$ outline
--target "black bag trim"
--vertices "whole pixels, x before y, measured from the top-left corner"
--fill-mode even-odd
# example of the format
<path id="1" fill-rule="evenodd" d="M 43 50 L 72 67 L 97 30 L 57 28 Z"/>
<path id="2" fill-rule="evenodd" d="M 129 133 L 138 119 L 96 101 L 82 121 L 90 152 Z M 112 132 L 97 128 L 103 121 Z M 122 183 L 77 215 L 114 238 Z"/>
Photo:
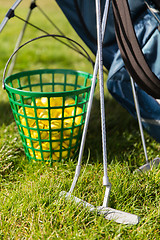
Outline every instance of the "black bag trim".
<path id="1" fill-rule="evenodd" d="M 116 37 L 119 48 L 124 62 L 127 70 L 137 84 L 145 91 L 150 95 L 155 98 L 160 98 L 160 81 L 157 77 L 151 70 L 148 64 L 145 59 L 140 46 L 139 45 L 134 29 L 132 22 L 131 17 L 129 6 L 127 0 L 112 0 L 112 4 L 114 16 L 115 24 Z"/>
<path id="2" fill-rule="evenodd" d="M 155 5 L 160 12 L 160 0 L 152 0 L 152 1 Z"/>

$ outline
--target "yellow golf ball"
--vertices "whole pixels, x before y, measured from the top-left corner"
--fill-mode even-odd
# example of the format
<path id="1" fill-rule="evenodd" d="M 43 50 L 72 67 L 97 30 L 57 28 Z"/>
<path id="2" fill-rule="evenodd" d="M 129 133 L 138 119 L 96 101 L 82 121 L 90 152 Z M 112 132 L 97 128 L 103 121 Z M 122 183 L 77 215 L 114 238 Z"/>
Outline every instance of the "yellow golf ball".
<path id="1" fill-rule="evenodd" d="M 29 127 L 33 127 L 35 125 L 35 121 L 36 120 L 32 119 L 27 118 L 27 121 Z M 24 118 L 23 118 L 21 123 L 25 126 L 27 126 L 26 121 Z"/>
<path id="2" fill-rule="evenodd" d="M 52 140 L 54 140 L 55 140 L 56 141 L 53 141 L 52 142 L 52 149 L 56 149 L 60 144 L 60 143 L 61 142 L 57 141 L 56 140 L 58 140 L 57 135 L 55 138 L 53 135 Z"/>
<path id="3" fill-rule="evenodd" d="M 57 137 L 55 138 L 59 139 L 61 128 L 61 120 L 52 120 L 51 123 L 51 127 L 52 131 L 51 134 L 51 138 Z"/>
<path id="4" fill-rule="evenodd" d="M 52 157 L 53 162 L 54 161 L 58 161 L 59 159 L 53 152 Z"/>
<path id="5" fill-rule="evenodd" d="M 35 123 L 35 119 L 25 118 L 21 116 L 20 115 L 20 120 L 22 125 L 27 126 L 26 121 L 26 119 L 29 127 L 30 127 L 34 125 Z M 25 111 L 27 116 L 30 117 L 35 117 L 34 109 L 30 108 L 27 108 L 26 106 Z M 21 107 L 18 112 L 23 115 L 24 115 L 24 112 L 22 107 Z"/>
<path id="6" fill-rule="evenodd" d="M 62 106 L 63 104 L 63 98 L 61 97 L 51 97 L 50 100 L 50 105 L 51 107 L 58 106 Z"/>
<path id="7" fill-rule="evenodd" d="M 36 158 L 41 159 L 43 154 L 43 158 L 45 159 L 49 158 L 50 154 L 50 151 L 43 151 L 42 150 L 42 154 L 41 156 L 41 151 L 36 151 L 39 150 L 40 150 L 40 146 L 38 146 L 35 151 Z M 44 149 L 47 150 L 49 149 Z M 43 146 L 42 149 L 43 150 Z"/>
<path id="8" fill-rule="evenodd" d="M 73 136 L 77 136 L 79 132 L 79 127 L 75 127 L 73 130 Z"/>
<path id="9" fill-rule="evenodd" d="M 75 107 L 70 105 L 75 105 L 75 100 L 71 98 L 65 99 L 65 104 L 66 108 L 62 109 L 63 103 L 63 97 L 52 97 L 50 98 L 44 97 L 35 99 L 36 109 L 36 114 L 35 113 L 35 109 L 34 102 L 30 103 L 32 107 L 25 107 L 26 118 L 24 112 L 24 108 L 21 107 L 18 112 L 21 114 L 20 118 L 21 124 L 25 127 L 20 127 L 23 131 L 26 136 L 30 136 L 35 140 L 26 139 L 26 143 L 28 147 L 29 152 L 32 157 L 36 156 L 36 159 L 42 160 L 42 155 L 48 165 L 50 158 L 50 154 L 53 150 L 52 157 L 53 161 L 59 160 L 60 156 L 64 159 L 68 157 L 68 150 L 69 146 L 73 147 L 77 144 L 77 139 L 73 138 L 70 143 L 70 139 L 64 140 L 69 137 L 71 133 L 73 131 L 73 136 L 78 134 L 79 127 L 72 130 L 72 127 L 74 118 L 68 118 L 71 116 L 78 115 L 82 113 L 82 109 L 79 107 L 76 108 L 76 114 L 75 111 Z M 63 135 L 62 150 L 60 147 L 62 120 L 63 122 L 63 126 L 64 130 Z M 79 125 L 81 121 L 81 116 L 75 116 L 75 124 Z M 49 104 L 51 108 L 49 113 L 49 109 L 44 109 L 44 107 L 48 108 Z M 38 124 L 35 118 L 35 114 L 38 116 Z M 74 155 L 72 149 L 70 151 L 70 156 Z M 42 142 L 39 142 L 39 137 L 41 138 Z M 34 119 L 27 118 L 32 116 Z M 28 126 L 33 129 L 27 129 Z M 34 152 L 32 151 L 32 147 L 34 148 Z M 57 106 L 59 108 L 53 108 Z M 47 139 L 49 141 L 43 141 Z M 50 129 L 51 131 L 51 137 L 50 134 Z M 51 120 L 48 118 L 51 117 Z M 62 153 L 60 154 L 61 149 Z"/>
<path id="10" fill-rule="evenodd" d="M 47 131 L 40 131 L 40 135 L 41 139 L 45 139 L 48 140 L 49 138 L 49 132 Z"/>
<path id="11" fill-rule="evenodd" d="M 27 145 L 28 147 L 32 147 L 33 144 L 33 148 L 37 148 L 39 146 L 39 142 L 37 141 L 32 141 L 32 145 L 31 142 L 31 140 L 30 139 L 26 139 Z"/>
<path id="12" fill-rule="evenodd" d="M 60 108 L 56 109 L 51 109 L 50 112 L 51 118 L 58 118 L 61 113 L 62 115 L 62 109 Z"/>
<path id="13" fill-rule="evenodd" d="M 65 119 L 63 125 L 64 128 L 66 128 L 63 133 L 64 135 L 65 136 L 69 136 L 71 133 L 72 128 L 73 120 L 72 118 L 67 118 L 69 119 Z"/>
<path id="14" fill-rule="evenodd" d="M 35 117 L 34 108 L 25 107 L 25 109 L 24 107 L 26 115 L 31 117 Z M 24 114 L 24 112 L 22 106 L 18 111 L 18 113 L 22 114 L 23 116 Z"/>
<path id="15" fill-rule="evenodd" d="M 42 103 L 40 98 L 36 98 L 35 101 L 36 106 L 39 107 L 43 107 L 44 106 L 43 103 Z M 40 113 L 44 110 L 40 108 L 36 108 L 37 114 L 39 118 Z M 34 106 L 34 102 L 33 103 L 32 101 L 31 106 Z"/>
<path id="16" fill-rule="evenodd" d="M 66 159 L 65 158 L 68 156 L 68 148 L 67 150 L 68 146 L 68 145 L 64 143 L 62 143 L 62 153 L 60 154 L 60 146 L 54 150 L 59 150 L 59 151 L 56 152 L 56 151 L 54 153 L 59 159 L 61 154 L 62 158 Z"/>
<path id="17" fill-rule="evenodd" d="M 61 126 L 61 120 L 52 120 L 51 123 L 51 129 L 53 130 L 57 130 L 57 128 L 60 132 Z"/>
<path id="18" fill-rule="evenodd" d="M 44 159 L 45 159 L 49 158 L 50 154 L 50 152 L 48 151 L 43 151 L 43 155 Z"/>
<path id="19" fill-rule="evenodd" d="M 45 127 L 45 123 L 44 125 L 43 120 L 41 121 L 42 120 L 38 120 L 38 125 L 39 129 L 44 129 Z"/>
<path id="20" fill-rule="evenodd" d="M 34 157 L 33 151 L 30 149 L 28 149 L 31 157 Z"/>
<path id="21" fill-rule="evenodd" d="M 37 159 L 42 160 L 41 154 L 42 153 L 38 152 L 35 154 L 36 158 Z"/>
<path id="22" fill-rule="evenodd" d="M 42 150 L 49 150 L 50 148 L 50 143 L 48 142 L 42 142 Z"/>
<path id="23" fill-rule="evenodd" d="M 77 117 L 75 117 L 75 124 L 78 125 L 81 123 L 81 115 L 79 116 L 77 116 L 78 115 L 82 113 L 82 108 L 78 107 L 76 109 L 76 114 Z M 74 114 L 74 109 L 72 112 L 72 117 Z"/>
<path id="24" fill-rule="evenodd" d="M 24 127 L 20 129 L 24 129 L 23 130 L 25 136 L 29 136 L 28 129 Z"/>
<path id="25" fill-rule="evenodd" d="M 72 112 L 74 112 L 75 107 L 67 107 L 66 106 L 65 111 L 69 116 L 72 116 Z"/>
<path id="26" fill-rule="evenodd" d="M 43 97 L 40 99 L 43 105 L 43 106 L 48 107 L 48 98 L 47 97 Z"/>
<path id="27" fill-rule="evenodd" d="M 71 105 L 75 104 L 75 100 L 71 98 L 69 98 L 65 100 L 65 106 Z"/>
<path id="28" fill-rule="evenodd" d="M 44 110 L 40 113 L 39 118 L 48 118 L 49 117 L 48 112 L 48 110 L 46 109 Z"/>
<path id="29" fill-rule="evenodd" d="M 64 141 L 64 143 L 68 145 L 68 147 L 71 143 L 71 147 L 75 146 L 77 141 L 77 139 L 73 138 L 71 140 L 69 139 Z"/>
<path id="30" fill-rule="evenodd" d="M 59 112 L 58 118 L 62 119 L 62 117 L 66 118 L 67 117 L 70 115 L 68 113 L 64 111 L 64 116 L 63 116 L 62 112 L 63 111 Z"/>
<path id="31" fill-rule="evenodd" d="M 42 118 L 41 120 L 38 120 L 42 122 L 40 123 L 42 123 L 49 128 L 49 120 L 44 120 L 42 119 L 44 118 L 47 118 L 48 119 L 49 115 L 48 117 L 48 110 L 46 109 L 44 110 L 40 113 L 39 118 Z"/>
<path id="32" fill-rule="evenodd" d="M 31 137 L 35 139 L 38 138 L 38 132 L 39 131 L 30 129 L 30 133 Z M 37 128 L 35 127 L 37 126 L 33 127 L 33 128 Z"/>

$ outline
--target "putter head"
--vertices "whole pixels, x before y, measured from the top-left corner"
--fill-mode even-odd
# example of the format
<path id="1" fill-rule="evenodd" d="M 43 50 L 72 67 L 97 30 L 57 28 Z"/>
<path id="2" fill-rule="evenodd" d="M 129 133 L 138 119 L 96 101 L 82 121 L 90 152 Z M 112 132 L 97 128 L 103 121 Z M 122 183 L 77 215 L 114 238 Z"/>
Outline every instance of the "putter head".
<path id="1" fill-rule="evenodd" d="M 105 219 L 110 220 L 112 220 L 118 223 L 129 225 L 135 225 L 139 223 L 140 219 L 140 217 L 134 214 L 133 214 L 126 212 L 122 211 L 107 207 L 101 207 L 101 206 L 97 208 L 98 212 L 98 214 L 103 215 L 104 215 Z"/>
<path id="2" fill-rule="evenodd" d="M 158 158 L 156 158 L 153 160 L 145 164 L 134 171 L 135 172 L 140 172 L 138 173 L 145 172 L 151 170 L 155 167 L 159 167 L 158 166 L 160 162 L 160 158 L 156 157 Z"/>
<path id="3" fill-rule="evenodd" d="M 72 200 L 76 203 L 81 205 L 86 208 L 92 212 L 95 212 L 100 215 L 104 215 L 105 219 L 110 220 L 112 220 L 118 223 L 125 224 L 130 224 L 135 225 L 139 223 L 140 219 L 137 215 L 128 213 L 126 212 L 120 211 L 112 208 L 100 206 L 101 207 L 96 207 L 91 204 L 68 193 L 64 191 L 60 193 L 60 196 L 65 196 L 66 199 L 68 199 Z"/>

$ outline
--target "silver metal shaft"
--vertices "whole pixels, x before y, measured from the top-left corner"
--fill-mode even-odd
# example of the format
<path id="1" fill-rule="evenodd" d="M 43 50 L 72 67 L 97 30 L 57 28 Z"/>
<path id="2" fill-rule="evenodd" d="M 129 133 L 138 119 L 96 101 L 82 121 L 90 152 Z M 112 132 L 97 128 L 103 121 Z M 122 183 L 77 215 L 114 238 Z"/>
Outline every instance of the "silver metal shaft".
<path id="1" fill-rule="evenodd" d="M 6 15 L 5 17 L 0 25 L 0 33 L 2 31 L 9 19 Z M 10 9 L 11 10 L 13 10 L 14 11 L 20 3 L 22 0 L 17 0 L 12 6 Z"/>
<path id="2" fill-rule="evenodd" d="M 132 89 L 133 95 L 135 106 L 136 111 L 138 120 L 139 127 L 141 136 L 142 143 L 144 151 L 146 162 L 147 163 L 149 162 L 148 159 L 147 151 L 145 141 L 143 129 L 141 119 L 139 105 L 137 96 L 135 88 L 135 85 L 133 80 L 131 76 L 130 78 Z"/>
<path id="3" fill-rule="evenodd" d="M 27 25 L 33 9 L 30 8 L 27 15 L 24 25 L 20 33 L 16 43 L 14 51 L 19 47 L 22 41 Z M 8 77 L 9 76 L 12 74 L 14 66 L 16 61 L 17 53 L 13 56 L 8 72 L 7 73 Z M 36 0 L 32 0 L 31 3 L 35 3 Z"/>
<path id="4" fill-rule="evenodd" d="M 99 60 L 99 78 L 100 92 L 100 96 L 101 122 L 102 141 L 103 160 L 103 166 L 104 172 L 103 181 L 103 185 L 106 186 L 106 189 L 104 198 L 103 203 L 103 207 L 107 207 L 109 202 L 109 198 L 111 187 L 111 185 L 109 181 L 107 170 L 107 155 L 106 136 L 106 131 L 105 116 L 105 112 L 104 93 L 104 88 L 103 69 L 103 63 L 102 44 L 102 37 L 101 18 L 101 11 L 100 0 L 96 0 L 96 7 L 97 25 L 98 50 Z"/>
<path id="5" fill-rule="evenodd" d="M 134 171 L 135 172 L 144 172 L 148 171 L 154 167 L 158 167 L 158 166 L 160 163 L 160 158 L 156 158 L 149 162 L 147 154 L 147 151 L 145 141 L 143 129 L 141 118 L 139 106 L 138 100 L 135 88 L 135 84 L 131 76 L 130 78 L 132 89 L 135 105 L 137 115 L 139 126 L 141 137 L 143 147 L 146 161 L 146 164 L 143 165 Z"/>
<path id="6" fill-rule="evenodd" d="M 83 131 L 82 136 L 80 148 L 78 160 L 78 164 L 77 165 L 75 174 L 70 190 L 69 189 L 69 194 L 71 194 L 72 193 L 74 189 L 80 173 L 81 168 L 81 164 L 83 155 L 86 138 L 88 127 L 90 116 L 92 105 L 94 93 L 96 82 L 97 75 L 98 71 L 99 60 L 98 51 L 97 51 L 95 63 L 93 74 L 93 76 L 91 88 L 89 100 L 87 110 L 85 122 Z M 105 6 L 104 9 L 102 24 L 102 40 L 104 37 L 105 31 L 107 19 L 109 8 L 109 0 L 106 0 Z"/>

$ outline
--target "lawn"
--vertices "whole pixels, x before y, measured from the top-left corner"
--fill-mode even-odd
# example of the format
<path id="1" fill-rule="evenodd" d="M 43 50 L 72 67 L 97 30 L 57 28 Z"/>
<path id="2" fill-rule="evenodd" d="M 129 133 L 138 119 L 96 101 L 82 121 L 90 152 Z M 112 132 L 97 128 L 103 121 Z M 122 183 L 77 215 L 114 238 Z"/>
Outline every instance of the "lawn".
<path id="1" fill-rule="evenodd" d="M 105 85 L 105 102 L 107 137 L 108 171 L 110 181 L 112 185 L 109 207 L 139 215 L 142 221 L 137 225 L 125 225 L 106 220 L 101 216 L 91 212 L 87 209 L 66 200 L 58 194 L 62 191 L 69 191 L 77 164 L 77 158 L 55 163 L 51 166 L 40 163 L 28 163 L 14 119 L 6 92 L 0 87 L 0 239 L 68 239 L 89 239 L 93 240 L 102 239 L 140 239 L 159 239 L 160 233 L 160 167 L 143 174 L 133 174 L 135 169 L 145 163 L 145 158 L 140 137 L 137 121 L 111 97 L 106 88 L 107 76 L 105 72 L 104 77 Z M 89 126 L 83 158 L 82 172 L 78 181 L 74 194 L 79 197 L 96 206 L 100 206 L 103 202 L 105 189 L 102 184 L 103 176 L 103 171 L 101 137 L 99 89 L 97 85 L 94 97 Z M 28 70 L 47 68 L 64 68 L 84 71 L 92 73 L 93 69 L 90 63 L 76 52 L 54 39 L 46 38 L 29 44 L 19 51 L 13 73 Z M 0 34 L 0 86 L 2 85 L 3 70 L 8 59 L 13 52 L 19 34 L 23 25 L 22 21 L 15 17 L 10 19 L 6 26 Z M 69 37 L 81 44 L 89 53 L 94 60 L 94 57 L 74 31 L 54 1 L 46 1 L 38 0 L 38 4 L 48 15 L 57 26 Z M 50 33 L 58 34 L 57 30 L 47 21 L 38 8 L 35 8 L 29 21 Z M 160 145 L 144 131 L 149 161 L 159 156 Z M 22 43 L 45 33 L 28 25 Z M 16 15 L 25 18 L 28 11 L 28 1 L 23 1 L 15 11 Z M 8 9 L 15 1 L 0 1 L 0 23 Z"/>

